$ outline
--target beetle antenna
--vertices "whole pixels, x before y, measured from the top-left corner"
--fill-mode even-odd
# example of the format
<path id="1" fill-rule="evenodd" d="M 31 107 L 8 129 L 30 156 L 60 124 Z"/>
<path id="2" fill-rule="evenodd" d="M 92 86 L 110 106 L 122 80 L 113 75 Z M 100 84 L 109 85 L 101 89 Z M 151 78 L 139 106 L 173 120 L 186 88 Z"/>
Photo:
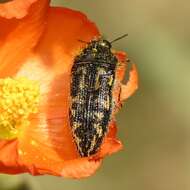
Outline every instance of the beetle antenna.
<path id="1" fill-rule="evenodd" d="M 111 44 L 129 35 L 127 34 L 125 34 L 117 38 L 110 42 Z"/>

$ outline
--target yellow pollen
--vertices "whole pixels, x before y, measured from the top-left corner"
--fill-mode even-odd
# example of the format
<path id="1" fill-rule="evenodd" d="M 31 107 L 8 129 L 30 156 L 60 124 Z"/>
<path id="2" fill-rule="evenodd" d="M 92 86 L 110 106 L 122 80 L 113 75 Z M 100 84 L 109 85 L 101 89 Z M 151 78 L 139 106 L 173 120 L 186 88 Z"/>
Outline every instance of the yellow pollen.
<path id="1" fill-rule="evenodd" d="M 39 84 L 35 81 L 30 80 L 24 77 L 16 78 L 15 79 L 11 78 L 0 79 L 0 139 L 7 139 L 7 140 L 16 138 L 18 136 L 19 128 L 27 126 L 30 124 L 28 118 L 30 114 L 37 113 L 38 111 L 39 99 L 40 95 Z"/>

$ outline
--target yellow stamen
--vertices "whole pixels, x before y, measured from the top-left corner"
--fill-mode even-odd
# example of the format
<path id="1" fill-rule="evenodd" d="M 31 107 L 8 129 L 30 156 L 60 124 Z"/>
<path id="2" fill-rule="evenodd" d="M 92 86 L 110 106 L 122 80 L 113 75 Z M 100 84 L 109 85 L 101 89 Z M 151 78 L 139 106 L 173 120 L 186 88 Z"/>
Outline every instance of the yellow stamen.
<path id="1" fill-rule="evenodd" d="M 33 113 L 37 113 L 38 109 L 39 101 L 39 97 L 40 93 L 39 88 L 39 84 L 36 82 L 28 79 L 24 77 L 15 79 L 11 78 L 0 79 L 0 139 L 13 139 L 17 137 L 19 130 L 19 128 L 23 127 L 28 126 L 30 122 L 29 123 L 28 117 Z"/>

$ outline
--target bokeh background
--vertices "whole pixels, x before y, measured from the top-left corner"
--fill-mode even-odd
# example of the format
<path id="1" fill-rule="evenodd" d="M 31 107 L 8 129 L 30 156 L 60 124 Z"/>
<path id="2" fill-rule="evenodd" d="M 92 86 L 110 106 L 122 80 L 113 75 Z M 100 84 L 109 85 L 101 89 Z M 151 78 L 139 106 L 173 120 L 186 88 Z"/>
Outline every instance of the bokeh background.
<path id="1" fill-rule="evenodd" d="M 120 112 L 117 116 L 117 120 L 119 129 L 119 136 L 124 144 L 124 150 L 110 157 L 106 158 L 102 166 L 95 175 L 87 179 L 79 180 L 70 180 L 49 176 L 33 177 L 28 175 L 12 176 L 0 175 L 0 189 L 12 190 L 16 189 L 29 190 L 111 190 L 119 189 L 124 190 L 190 190 L 190 111 L 190 13 L 190 1 L 186 0 L 161 0 L 157 1 L 153 0 L 88 0 L 53 0 L 51 5 L 58 6 L 63 6 L 82 11 L 93 21 L 97 24 L 101 32 L 107 39 L 111 40 L 125 33 L 129 33 L 128 37 L 114 44 L 114 48 L 127 51 L 131 60 L 136 63 L 139 71 L 140 81 L 139 88 L 136 94 L 127 101 Z M 12 186 L 7 181 L 12 181 Z"/>

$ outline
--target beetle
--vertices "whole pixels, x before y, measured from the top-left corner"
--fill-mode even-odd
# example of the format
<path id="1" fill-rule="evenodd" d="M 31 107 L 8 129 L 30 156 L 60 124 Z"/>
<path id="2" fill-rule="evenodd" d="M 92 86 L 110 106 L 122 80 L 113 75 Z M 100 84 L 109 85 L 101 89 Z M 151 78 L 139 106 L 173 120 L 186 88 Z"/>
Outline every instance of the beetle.
<path id="1" fill-rule="evenodd" d="M 126 34 L 110 42 L 101 37 L 100 37 L 89 42 L 86 47 L 82 50 L 80 54 L 75 57 L 73 65 L 71 71 L 71 85 L 70 89 L 71 103 L 69 113 L 70 121 L 70 125 L 72 129 L 72 133 L 78 150 L 81 157 L 91 156 L 96 153 L 99 149 L 108 130 L 108 124 L 109 124 L 113 108 L 113 101 L 112 92 L 115 80 L 115 76 L 116 68 L 118 61 L 117 57 L 112 52 L 112 43 L 123 38 L 127 36 Z"/>

